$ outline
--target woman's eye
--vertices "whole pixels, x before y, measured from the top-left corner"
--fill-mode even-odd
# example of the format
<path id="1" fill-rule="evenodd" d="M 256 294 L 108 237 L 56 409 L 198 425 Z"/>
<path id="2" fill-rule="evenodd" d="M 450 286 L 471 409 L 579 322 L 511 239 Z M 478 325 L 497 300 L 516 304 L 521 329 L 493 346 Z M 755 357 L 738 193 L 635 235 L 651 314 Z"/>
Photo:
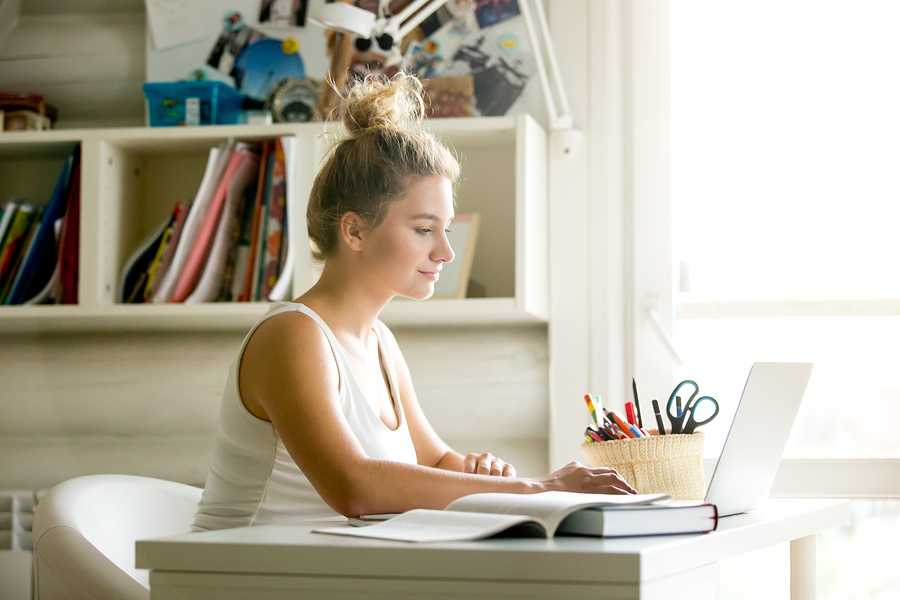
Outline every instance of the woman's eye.
<path id="1" fill-rule="evenodd" d="M 433 230 L 426 228 L 417 228 L 416 231 L 418 233 L 424 235 L 431 232 Z"/>
<path id="2" fill-rule="evenodd" d="M 445 233 L 449 234 L 450 232 L 451 234 L 451 230 L 449 229 L 445 229 Z"/>

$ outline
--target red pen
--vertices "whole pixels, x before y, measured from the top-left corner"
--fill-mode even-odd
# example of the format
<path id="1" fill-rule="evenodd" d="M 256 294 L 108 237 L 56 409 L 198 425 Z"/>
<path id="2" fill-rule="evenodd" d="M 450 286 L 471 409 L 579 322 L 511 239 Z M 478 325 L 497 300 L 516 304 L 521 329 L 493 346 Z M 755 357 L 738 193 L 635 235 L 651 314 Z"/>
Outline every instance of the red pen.
<path id="1" fill-rule="evenodd" d="M 636 413 L 635 412 L 635 407 L 633 403 L 629 401 L 625 403 L 626 418 L 628 423 L 632 425 L 637 425 Z"/>

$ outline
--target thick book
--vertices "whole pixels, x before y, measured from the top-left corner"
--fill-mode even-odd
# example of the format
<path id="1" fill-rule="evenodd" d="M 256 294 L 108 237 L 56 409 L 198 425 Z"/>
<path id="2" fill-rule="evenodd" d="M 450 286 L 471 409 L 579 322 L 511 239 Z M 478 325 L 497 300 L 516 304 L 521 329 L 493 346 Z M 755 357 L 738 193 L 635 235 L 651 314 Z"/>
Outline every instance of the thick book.
<path id="1" fill-rule="evenodd" d="M 558 534 L 601 536 L 646 535 L 670 533 L 704 532 L 714 530 L 717 524 L 717 513 L 714 505 L 702 503 L 687 504 L 679 502 L 669 502 L 666 494 L 612 495 L 551 491 L 536 494 L 482 493 L 465 496 L 452 502 L 443 510 L 413 509 L 382 522 L 364 527 L 331 527 L 312 530 L 318 533 L 411 542 L 440 542 L 478 540 L 499 534 L 529 537 L 553 537 Z"/>

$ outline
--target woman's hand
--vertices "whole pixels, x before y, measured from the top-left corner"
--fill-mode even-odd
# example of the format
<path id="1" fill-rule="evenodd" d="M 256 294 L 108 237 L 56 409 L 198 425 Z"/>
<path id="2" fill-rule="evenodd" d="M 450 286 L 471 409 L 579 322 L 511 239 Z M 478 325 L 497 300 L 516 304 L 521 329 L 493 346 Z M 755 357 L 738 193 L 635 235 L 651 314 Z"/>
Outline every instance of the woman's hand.
<path id="1" fill-rule="evenodd" d="M 602 467 L 596 468 L 586 466 L 576 461 L 572 461 L 539 481 L 543 484 L 546 490 L 553 490 L 592 493 L 621 494 L 633 494 L 638 492 L 624 480 L 615 469 Z"/>
<path id="2" fill-rule="evenodd" d="M 476 453 L 472 452 L 465 456 L 463 466 L 463 472 L 468 473 L 509 477 L 516 477 L 516 470 L 512 465 L 495 456 L 488 452 Z"/>

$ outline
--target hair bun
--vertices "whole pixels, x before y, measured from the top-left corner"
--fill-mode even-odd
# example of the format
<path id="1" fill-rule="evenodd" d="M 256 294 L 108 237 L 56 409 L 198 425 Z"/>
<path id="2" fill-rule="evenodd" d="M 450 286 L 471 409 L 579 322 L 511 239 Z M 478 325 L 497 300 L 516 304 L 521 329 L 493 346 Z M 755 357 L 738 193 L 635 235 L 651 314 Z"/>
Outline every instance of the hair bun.
<path id="1" fill-rule="evenodd" d="M 386 130 L 393 131 L 405 129 L 422 120 L 425 110 L 421 82 L 414 76 L 399 72 L 390 78 L 377 74 L 369 74 L 352 85 L 343 100 L 343 121 L 350 138 L 356 138 L 369 133 Z"/>

